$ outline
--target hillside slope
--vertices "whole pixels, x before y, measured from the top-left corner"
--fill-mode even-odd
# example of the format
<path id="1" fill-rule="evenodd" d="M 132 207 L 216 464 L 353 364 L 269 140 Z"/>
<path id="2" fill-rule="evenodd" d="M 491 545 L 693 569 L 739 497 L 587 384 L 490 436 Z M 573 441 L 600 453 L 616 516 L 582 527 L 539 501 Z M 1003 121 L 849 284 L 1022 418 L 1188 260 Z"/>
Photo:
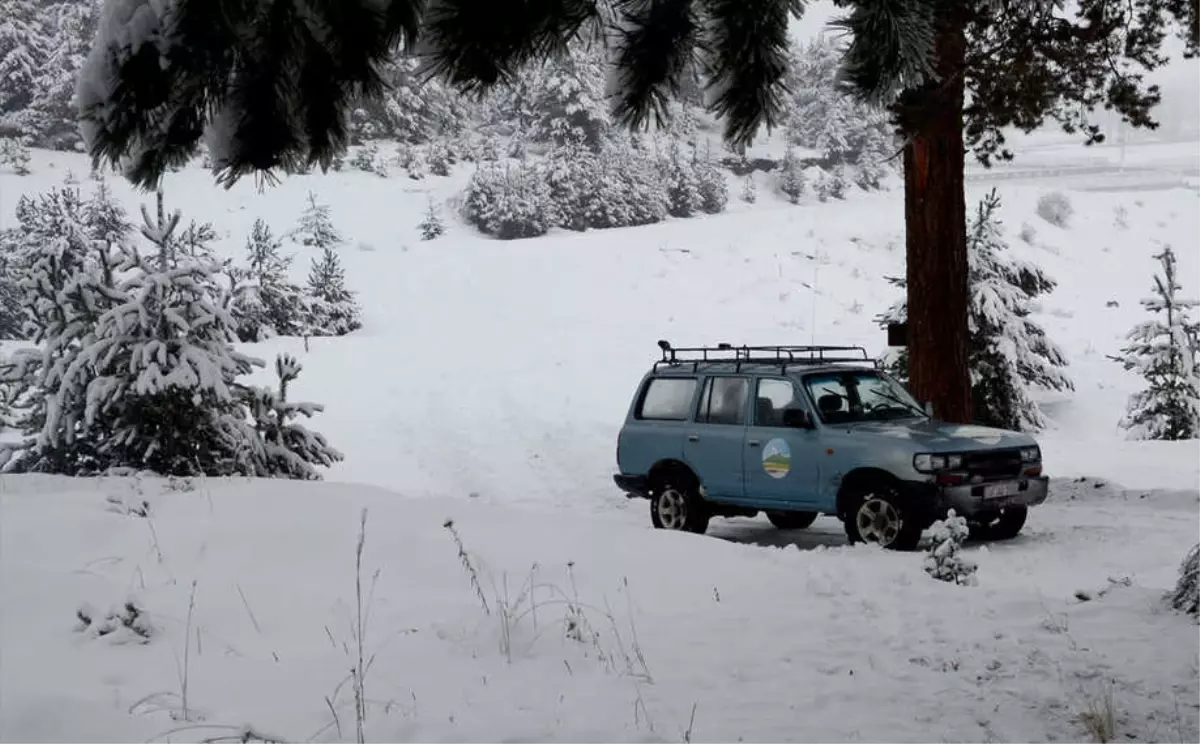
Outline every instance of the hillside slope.
<path id="1" fill-rule="evenodd" d="M 457 221 L 437 241 L 420 242 L 417 226 L 431 196 L 452 220 L 455 200 L 473 166 L 463 166 L 452 177 L 416 181 L 350 172 L 295 177 L 260 192 L 249 181 L 221 191 L 198 166 L 168 177 L 167 202 L 215 225 L 227 255 L 239 256 L 253 220 L 262 216 L 278 234 L 294 226 L 310 189 L 331 206 L 334 222 L 349 240 L 342 252 L 350 285 L 365 308 L 365 329 L 347 338 L 313 340 L 307 352 L 299 339 L 280 339 L 251 348 L 264 359 L 286 348 L 306 366 L 295 395 L 327 404 L 316 424 L 348 457 L 329 477 L 424 493 L 605 510 L 625 504 L 610 486 L 615 436 L 636 383 L 663 337 L 677 343 L 857 343 L 882 352 L 886 337 L 872 319 L 899 295 L 883 278 L 903 272 L 902 201 L 899 192 L 852 194 L 848 201 L 794 206 L 778 198 L 761 172 L 758 204 L 732 200 L 727 214 L 617 230 L 556 234 L 507 243 L 486 238 Z M 1194 487 L 1198 478 L 1193 445 L 1123 445 L 1116 424 L 1137 381 L 1105 357 L 1119 350 L 1125 332 L 1144 316 L 1137 301 L 1148 293 L 1156 250 L 1170 242 L 1179 254 L 1181 277 L 1200 278 L 1200 197 L 1189 189 L 1134 193 L 1068 192 L 1076 211 L 1068 229 L 1055 228 L 1034 214 L 1043 186 L 1001 185 L 1002 213 L 1014 252 L 1043 266 L 1060 283 L 1037 317 L 1070 357 L 1076 393 L 1047 401 L 1053 428 L 1044 434 L 1049 472 L 1059 475 L 1098 475 L 1137 487 Z M 37 152 L 29 178 L 0 173 L 0 225 L 10 224 L 19 194 L 54 186 L 71 170 L 88 189 L 87 161 L 78 156 Z M 111 182 L 134 214 L 139 197 L 115 177 Z M 289 244 L 299 257 L 294 270 L 302 279 L 311 251 Z M 1036 231 L 1031 245 L 1016 237 L 1026 222 Z"/>

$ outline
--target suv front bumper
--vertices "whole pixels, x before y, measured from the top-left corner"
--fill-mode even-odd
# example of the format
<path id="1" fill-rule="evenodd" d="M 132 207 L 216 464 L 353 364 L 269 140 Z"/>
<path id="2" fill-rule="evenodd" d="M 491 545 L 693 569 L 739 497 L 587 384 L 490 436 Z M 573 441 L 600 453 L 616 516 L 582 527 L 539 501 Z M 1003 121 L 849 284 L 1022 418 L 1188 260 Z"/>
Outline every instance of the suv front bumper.
<path id="1" fill-rule="evenodd" d="M 996 512 L 1002 509 L 1020 506 L 1026 507 L 1040 505 L 1047 500 L 1049 478 L 1045 476 L 1035 476 L 1016 479 L 958 486 L 943 486 L 938 488 L 938 498 L 941 511 L 955 510 L 956 514 L 966 517 Z"/>

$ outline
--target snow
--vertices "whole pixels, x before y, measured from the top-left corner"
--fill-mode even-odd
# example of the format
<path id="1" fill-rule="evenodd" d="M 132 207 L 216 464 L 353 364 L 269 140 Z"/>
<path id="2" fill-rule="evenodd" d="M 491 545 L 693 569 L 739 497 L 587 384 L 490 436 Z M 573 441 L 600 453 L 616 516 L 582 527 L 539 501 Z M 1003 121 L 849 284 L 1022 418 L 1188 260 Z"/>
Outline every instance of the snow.
<path id="1" fill-rule="evenodd" d="M 731 200 L 726 214 L 503 243 L 477 234 L 457 217 L 458 195 L 474 168 L 420 181 L 356 172 L 291 177 L 260 193 L 250 181 L 225 192 L 198 166 L 166 177 L 166 201 L 218 229 L 215 252 L 240 260 L 255 218 L 286 235 L 314 191 L 347 241 L 338 250 L 365 327 L 342 338 L 277 338 L 240 348 L 258 359 L 289 352 L 305 367 L 291 394 L 326 406 L 306 424 L 346 455 L 321 483 L 197 480 L 187 489 L 156 480 L 0 477 L 0 698 L 0 741 L 141 741 L 187 725 L 170 739 L 193 742 L 250 727 L 288 740 L 351 741 L 355 735 L 349 682 L 335 692 L 349 668 L 359 509 L 369 508 L 363 568 L 364 593 L 377 570 L 365 647 L 376 658 L 365 677 L 369 740 L 790 741 L 1081 740 L 1077 714 L 1111 690 L 1121 738 L 1193 741 L 1200 735 L 1200 646 L 1194 621 L 1164 608 L 1180 562 L 1198 538 L 1200 442 L 1126 442 L 1117 425 L 1140 380 L 1109 359 L 1146 312 L 1140 305 L 1163 243 L 1176 249 L 1184 294 L 1200 291 L 1200 211 L 1195 190 L 1067 192 L 1075 211 L 1066 230 L 1038 219 L 1035 204 L 1056 182 L 972 181 L 969 204 L 996 184 L 1012 257 L 1037 264 L 1059 283 L 1032 315 L 1064 351 L 1076 390 L 1040 398 L 1051 428 L 1039 435 L 1053 492 L 1012 543 L 965 546 L 960 554 L 978 565 L 976 587 L 934 581 L 922 570 L 924 556 L 847 547 L 838 521 L 823 516 L 809 530 L 781 533 L 762 519 L 717 520 L 705 538 L 652 531 L 644 502 L 626 500 L 611 484 L 616 432 L 660 337 L 676 343 L 861 343 L 881 353 L 886 337 L 872 319 L 899 297 L 884 277 L 902 273 L 901 194 L 852 191 L 846 201 L 793 205 L 759 172 L 755 204 Z M 30 177 L 0 171 L 0 228 L 11 226 L 16 199 L 88 172 L 85 157 L 33 151 Z M 72 630 L 85 602 L 102 614 L 132 596 L 157 631 L 146 644 L 118 644 Z M 535 563 L 539 604 L 512 626 L 512 662 L 501 649 L 503 576 L 515 603 Z M 567 564 L 608 664 L 593 643 L 567 639 L 563 626 L 574 592 Z M 445 520 L 463 539 L 493 614 L 485 616 Z M 445 216 L 446 234 L 425 242 L 418 229 L 432 198 Z M 296 283 L 319 250 L 285 241 Z M 178 718 L 186 639 L 190 722 Z M 115 178 L 110 186 L 131 212 L 141 200 Z M 1037 228 L 1030 244 L 1017 237 L 1023 222 Z M 145 500 L 150 518 L 123 513 Z"/>
<path id="2" fill-rule="evenodd" d="M 785 548 L 757 546 L 782 533 L 745 521 L 724 540 L 663 533 L 563 515 L 524 513 L 474 500 L 409 498 L 363 486 L 234 481 L 197 483 L 196 491 L 170 490 L 163 481 L 5 478 L 2 579 L 5 595 L 4 740 L 67 740 L 81 719 L 92 722 L 87 741 L 141 741 L 178 727 L 184 635 L 191 639 L 187 701 L 194 724 L 252 727 L 290 739 L 339 740 L 325 697 L 337 708 L 346 741 L 353 718 L 345 691 L 333 694 L 354 661 L 346 652 L 354 610 L 354 553 L 360 508 L 368 509 L 362 580 L 371 597 L 365 647 L 375 661 L 365 679 L 370 739 L 386 741 L 678 741 L 696 706 L 695 741 L 778 741 L 1079 740 L 1072 716 L 1110 686 L 1125 728 L 1140 738 L 1196 738 L 1196 659 L 1196 625 L 1162 607 L 1160 599 L 1195 532 L 1186 517 L 1196 502 L 1084 505 L 1067 501 L 1047 504 L 1019 543 L 966 550 L 978 566 L 978 587 L 953 586 L 925 576 L 922 555 L 822 546 L 839 526 L 826 518 Z M 131 596 L 148 612 L 156 632 L 145 646 L 118 645 L 71 631 L 81 602 L 102 610 Z M 567 639 L 562 628 L 575 593 L 613 666 L 597 659 L 595 644 Z M 471 555 L 493 615 L 484 615 L 444 521 L 450 518 Z M 151 503 L 150 519 L 107 512 L 104 495 L 136 490 Z M 500 598 L 505 577 L 513 606 L 510 663 L 501 649 Z M 538 586 L 530 603 L 516 600 L 532 571 Z M 215 731 L 195 729 L 172 738 L 195 741 Z M 188 635 L 187 613 L 194 581 L 196 596 Z"/>

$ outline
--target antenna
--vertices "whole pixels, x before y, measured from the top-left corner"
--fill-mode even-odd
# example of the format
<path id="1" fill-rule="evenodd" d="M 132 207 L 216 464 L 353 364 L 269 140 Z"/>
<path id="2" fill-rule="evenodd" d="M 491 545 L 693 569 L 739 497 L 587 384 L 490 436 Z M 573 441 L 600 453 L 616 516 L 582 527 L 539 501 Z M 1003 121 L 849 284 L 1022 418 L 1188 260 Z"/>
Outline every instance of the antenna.
<path id="1" fill-rule="evenodd" d="M 817 302 L 818 286 L 819 264 L 814 264 L 814 275 L 812 301 L 810 345 L 815 345 L 816 322 L 817 316 Z"/>

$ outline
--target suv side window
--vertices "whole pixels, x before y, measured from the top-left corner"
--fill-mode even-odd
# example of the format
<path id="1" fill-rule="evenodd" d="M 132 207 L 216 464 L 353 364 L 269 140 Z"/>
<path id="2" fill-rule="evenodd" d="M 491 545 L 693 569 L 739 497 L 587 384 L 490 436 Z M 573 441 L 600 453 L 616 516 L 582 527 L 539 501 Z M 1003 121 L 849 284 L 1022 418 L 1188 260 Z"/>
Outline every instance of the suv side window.
<path id="1" fill-rule="evenodd" d="M 746 405 L 749 391 L 749 381 L 746 377 L 718 376 L 707 378 L 701 397 L 697 421 L 703 423 L 727 425 L 744 425 Z"/>
<path id="2" fill-rule="evenodd" d="M 672 421 L 685 421 L 688 417 L 697 384 L 696 378 L 655 377 L 651 379 L 643 396 L 636 415 L 637 419 Z"/>
<path id="3" fill-rule="evenodd" d="M 790 409 L 805 410 L 793 381 L 786 378 L 760 378 L 757 384 L 754 425 L 761 427 L 784 427 L 784 411 Z"/>

